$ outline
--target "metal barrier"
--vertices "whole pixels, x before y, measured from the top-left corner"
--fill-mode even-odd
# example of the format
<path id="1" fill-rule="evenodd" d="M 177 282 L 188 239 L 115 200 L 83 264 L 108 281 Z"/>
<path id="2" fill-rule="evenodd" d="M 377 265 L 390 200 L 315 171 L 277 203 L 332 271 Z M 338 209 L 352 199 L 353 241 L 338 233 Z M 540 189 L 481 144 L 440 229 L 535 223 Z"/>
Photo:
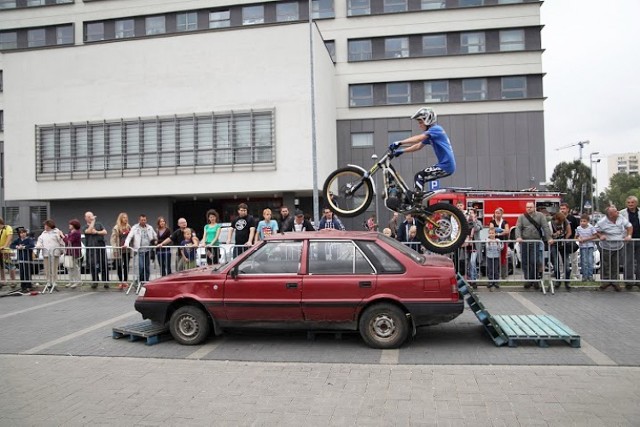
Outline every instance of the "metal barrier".
<path id="1" fill-rule="evenodd" d="M 600 271 L 596 281 L 601 282 L 601 288 L 605 288 L 612 285 L 618 290 L 619 283 L 623 282 L 628 290 L 634 286 L 640 286 L 640 239 L 620 240 L 611 240 L 605 239 L 598 242 L 599 255 L 600 265 L 595 269 Z"/>

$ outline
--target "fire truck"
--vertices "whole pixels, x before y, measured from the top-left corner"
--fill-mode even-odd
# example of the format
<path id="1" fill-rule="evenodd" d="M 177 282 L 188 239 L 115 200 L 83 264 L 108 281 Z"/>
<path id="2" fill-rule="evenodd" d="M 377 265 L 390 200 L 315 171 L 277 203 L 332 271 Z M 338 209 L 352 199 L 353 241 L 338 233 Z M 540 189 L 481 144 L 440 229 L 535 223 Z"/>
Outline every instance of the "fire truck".
<path id="1" fill-rule="evenodd" d="M 429 205 L 441 202 L 454 204 L 463 203 L 465 211 L 470 208 L 475 209 L 484 226 L 488 227 L 496 209 L 500 207 L 504 210 L 503 218 L 513 227 L 518 217 L 526 211 L 525 207 L 527 202 L 535 202 L 536 210 L 548 214 L 554 214 L 559 211 L 562 193 L 554 192 L 530 190 L 510 191 L 476 190 L 463 189 L 457 190 L 453 189 L 448 192 L 436 195 L 429 200 Z"/>

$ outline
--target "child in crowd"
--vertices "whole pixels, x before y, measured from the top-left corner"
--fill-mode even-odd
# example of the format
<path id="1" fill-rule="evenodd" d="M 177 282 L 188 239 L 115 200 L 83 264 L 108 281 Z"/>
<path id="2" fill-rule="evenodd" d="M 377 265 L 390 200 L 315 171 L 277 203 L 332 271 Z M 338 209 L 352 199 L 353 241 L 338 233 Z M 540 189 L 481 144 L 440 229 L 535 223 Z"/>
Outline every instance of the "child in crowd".
<path id="1" fill-rule="evenodd" d="M 263 214 L 264 220 L 259 221 L 257 228 L 256 239 L 256 243 L 259 241 L 264 240 L 265 237 L 270 236 L 278 232 L 278 222 L 272 219 L 272 212 L 269 208 L 263 209 Z"/>
<path id="2" fill-rule="evenodd" d="M 180 249 L 180 253 L 183 261 L 184 269 L 190 269 L 196 267 L 196 260 L 198 241 L 194 237 L 191 228 L 185 228 L 183 232 L 184 239 L 181 243 L 182 248 Z"/>
<path id="3" fill-rule="evenodd" d="M 487 276 L 489 281 L 488 286 L 489 290 L 493 292 L 493 288 L 497 289 L 501 288 L 498 281 L 500 277 L 500 258 L 504 243 L 496 238 L 497 234 L 496 230 L 493 226 L 489 228 L 488 236 L 485 242 L 486 256 L 486 266 Z"/>
<path id="4" fill-rule="evenodd" d="M 598 239 L 597 231 L 594 226 L 589 223 L 589 216 L 586 214 L 582 214 L 580 221 L 580 226 L 575 231 L 576 238 L 579 244 L 580 256 L 580 264 L 582 279 L 582 281 L 593 281 L 593 270 L 595 243 L 592 241 Z"/>
<path id="5" fill-rule="evenodd" d="M 33 290 L 33 286 L 31 280 L 31 265 L 33 250 L 35 243 L 33 239 L 28 236 L 28 230 L 19 226 L 18 233 L 19 237 L 14 240 L 11 244 L 10 247 L 17 250 L 17 259 L 21 285 L 21 292 L 27 292 Z"/>
<path id="6" fill-rule="evenodd" d="M 409 234 L 407 242 L 405 243 L 408 247 L 421 254 L 425 252 L 424 251 L 421 245 L 421 243 L 417 237 L 417 229 L 415 225 L 412 225 L 409 230 Z"/>
<path id="7" fill-rule="evenodd" d="M 392 237 L 392 233 L 391 229 L 387 227 L 383 229 L 383 234 L 388 237 Z"/>

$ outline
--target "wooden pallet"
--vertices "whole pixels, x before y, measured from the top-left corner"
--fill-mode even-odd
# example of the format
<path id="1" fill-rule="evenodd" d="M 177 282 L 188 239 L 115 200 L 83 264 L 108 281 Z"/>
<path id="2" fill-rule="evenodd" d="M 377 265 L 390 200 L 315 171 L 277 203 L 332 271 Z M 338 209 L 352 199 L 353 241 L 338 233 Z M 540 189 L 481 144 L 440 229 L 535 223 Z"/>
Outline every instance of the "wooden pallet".
<path id="1" fill-rule="evenodd" d="M 157 344 L 160 340 L 160 335 L 167 332 L 168 328 L 164 325 L 151 322 L 150 319 L 142 322 L 113 328 L 112 333 L 112 337 L 115 339 L 119 339 L 128 335 L 130 341 L 136 341 L 143 338 L 146 338 L 146 345 L 152 345 Z"/>
<path id="2" fill-rule="evenodd" d="M 497 346 L 501 346 L 507 343 L 507 339 L 506 337 L 478 297 L 471 287 L 464 279 L 461 275 L 458 275 L 458 281 L 457 283 L 459 292 L 464 297 L 467 304 L 483 326 L 487 333 Z"/>
<path id="3" fill-rule="evenodd" d="M 533 341 L 537 343 L 539 347 L 549 347 L 549 341 L 564 341 L 574 348 L 580 348 L 580 336 L 564 324 L 554 317 L 549 315 L 495 315 L 493 318 L 499 327 L 506 336 L 509 347 L 516 347 L 519 341 Z"/>

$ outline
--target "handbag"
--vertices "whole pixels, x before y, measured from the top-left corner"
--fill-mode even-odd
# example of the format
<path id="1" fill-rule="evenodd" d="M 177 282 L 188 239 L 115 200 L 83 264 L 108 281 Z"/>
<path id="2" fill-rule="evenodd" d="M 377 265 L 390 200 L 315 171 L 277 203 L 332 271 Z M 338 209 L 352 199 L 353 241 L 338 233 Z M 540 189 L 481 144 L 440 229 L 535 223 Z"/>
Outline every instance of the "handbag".
<path id="1" fill-rule="evenodd" d="M 63 260 L 63 266 L 66 268 L 73 268 L 75 265 L 75 260 L 73 256 L 71 255 L 64 255 Z"/>

